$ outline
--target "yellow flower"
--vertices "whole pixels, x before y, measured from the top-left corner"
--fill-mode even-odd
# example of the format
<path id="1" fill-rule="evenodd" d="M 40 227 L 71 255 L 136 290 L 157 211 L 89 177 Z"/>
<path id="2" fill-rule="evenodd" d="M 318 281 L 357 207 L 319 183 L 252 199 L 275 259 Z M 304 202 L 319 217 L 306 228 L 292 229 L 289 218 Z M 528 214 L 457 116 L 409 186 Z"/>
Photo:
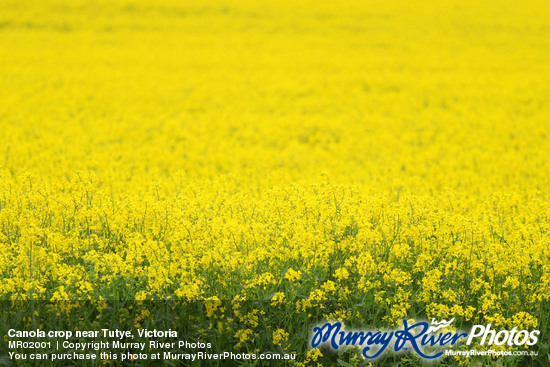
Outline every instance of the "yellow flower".
<path id="1" fill-rule="evenodd" d="M 335 277 L 340 280 L 343 280 L 348 279 L 349 275 L 349 273 L 347 269 L 345 268 L 337 268 L 335 272 Z"/>
<path id="2" fill-rule="evenodd" d="M 285 332 L 284 329 L 277 329 L 277 330 L 273 332 L 273 344 L 278 345 L 282 345 L 282 342 L 287 341 L 289 336 L 289 333 Z"/>
<path id="3" fill-rule="evenodd" d="M 276 306 L 283 303 L 285 299 L 285 294 L 282 292 L 276 292 L 271 298 L 271 304 L 272 306 Z"/>
<path id="4" fill-rule="evenodd" d="M 285 275 L 285 279 L 290 280 L 288 281 L 293 282 L 301 279 L 302 275 L 302 273 L 300 270 L 296 271 L 294 269 L 290 268 L 289 268 L 286 273 Z"/>

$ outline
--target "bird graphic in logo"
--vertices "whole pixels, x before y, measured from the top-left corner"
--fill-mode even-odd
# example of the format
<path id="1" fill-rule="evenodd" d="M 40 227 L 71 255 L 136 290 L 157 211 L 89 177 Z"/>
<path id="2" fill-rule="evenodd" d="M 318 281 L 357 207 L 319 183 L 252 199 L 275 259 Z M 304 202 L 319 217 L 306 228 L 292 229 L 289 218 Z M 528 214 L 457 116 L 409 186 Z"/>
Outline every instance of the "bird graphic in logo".
<path id="1" fill-rule="evenodd" d="M 444 319 L 439 322 L 437 322 L 433 317 L 431 322 L 432 326 L 429 327 L 427 331 L 427 333 L 434 332 L 438 331 L 438 330 L 449 326 L 453 323 L 454 319 L 454 318 L 448 321 L 444 320 Z"/>

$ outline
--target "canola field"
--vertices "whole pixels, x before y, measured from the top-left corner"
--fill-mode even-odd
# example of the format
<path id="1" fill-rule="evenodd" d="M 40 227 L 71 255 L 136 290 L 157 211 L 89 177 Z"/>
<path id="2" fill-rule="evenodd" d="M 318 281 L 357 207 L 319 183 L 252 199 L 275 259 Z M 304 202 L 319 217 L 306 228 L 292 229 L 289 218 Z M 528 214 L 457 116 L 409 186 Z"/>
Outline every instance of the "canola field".
<path id="1" fill-rule="evenodd" d="M 109 301 L 148 301 L 149 307 L 134 315 L 128 306 L 123 320 L 134 327 L 154 327 L 156 307 L 169 300 L 182 302 L 188 313 L 178 321 L 198 339 L 212 341 L 219 350 L 288 352 L 299 355 L 292 365 L 364 365 L 364 361 L 351 351 L 337 354 L 306 349 L 309 330 L 315 322 L 333 318 L 358 326 L 383 328 L 399 325 L 402 319 L 454 319 L 457 327 L 487 322 L 502 329 L 521 328 L 542 330 L 537 358 L 443 358 L 441 364 L 545 365 L 549 363 L 550 293 L 550 3 L 543 1 L 314 1 L 32 0 L 1 0 L 0 7 L 0 296 L 4 303 L 16 300 L 59 302 L 45 320 L 33 312 L 19 319 L 20 327 L 98 325 Z M 378 363 L 412 365 L 420 361 L 409 354 L 384 356 Z M 81 314 L 86 307 L 95 310 L 91 320 Z"/>

